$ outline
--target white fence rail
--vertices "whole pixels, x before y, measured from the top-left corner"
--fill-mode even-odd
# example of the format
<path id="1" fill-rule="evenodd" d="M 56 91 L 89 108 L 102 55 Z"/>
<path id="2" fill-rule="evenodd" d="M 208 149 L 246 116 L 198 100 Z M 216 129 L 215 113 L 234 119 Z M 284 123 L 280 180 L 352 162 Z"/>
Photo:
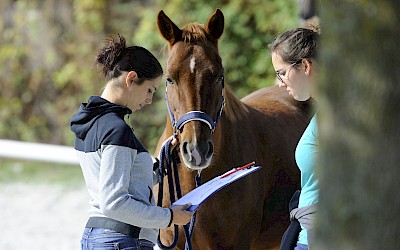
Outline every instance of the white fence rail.
<path id="1" fill-rule="evenodd" d="M 6 158 L 27 160 L 36 161 L 50 162 L 75 165 L 79 164 L 77 158 L 76 154 L 73 147 L 48 144 L 16 141 L 0 139 L 0 158 Z"/>

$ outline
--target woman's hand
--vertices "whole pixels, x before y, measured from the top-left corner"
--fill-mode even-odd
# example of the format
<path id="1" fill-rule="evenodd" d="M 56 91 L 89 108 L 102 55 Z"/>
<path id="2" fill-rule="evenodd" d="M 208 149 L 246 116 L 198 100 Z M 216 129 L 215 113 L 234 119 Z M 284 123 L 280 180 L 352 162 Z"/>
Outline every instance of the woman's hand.
<path id="1" fill-rule="evenodd" d="M 169 154 L 171 155 L 173 151 L 179 144 L 179 142 L 177 138 L 176 138 L 172 135 L 169 137 L 162 143 L 161 148 L 163 148 L 168 141 L 172 141 L 171 142 L 169 150 Z M 160 160 L 160 155 L 159 158 Z M 161 151 L 160 152 L 161 154 Z"/>
<path id="2" fill-rule="evenodd" d="M 172 139 L 170 146 L 170 152 L 168 153 L 172 154 L 173 150 L 179 145 L 179 142 L 177 138 L 173 136 L 171 136 L 166 140 L 170 140 Z"/>
<path id="3" fill-rule="evenodd" d="M 185 211 L 190 207 L 190 204 L 185 204 L 187 205 L 177 206 L 173 206 L 171 209 L 173 218 L 171 224 L 181 225 L 185 225 L 189 223 L 192 216 L 193 216 L 194 212 L 189 211 Z"/>

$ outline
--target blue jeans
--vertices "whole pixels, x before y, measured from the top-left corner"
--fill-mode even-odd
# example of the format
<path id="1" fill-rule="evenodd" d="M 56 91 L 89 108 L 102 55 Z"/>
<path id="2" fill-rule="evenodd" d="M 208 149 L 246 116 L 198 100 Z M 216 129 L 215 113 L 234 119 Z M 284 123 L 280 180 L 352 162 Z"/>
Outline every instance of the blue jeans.
<path id="1" fill-rule="evenodd" d="M 154 244 L 151 242 L 146 240 L 142 240 L 119 233 L 112 230 L 100 228 L 85 228 L 82 236 L 81 245 L 81 250 L 153 250 Z"/>

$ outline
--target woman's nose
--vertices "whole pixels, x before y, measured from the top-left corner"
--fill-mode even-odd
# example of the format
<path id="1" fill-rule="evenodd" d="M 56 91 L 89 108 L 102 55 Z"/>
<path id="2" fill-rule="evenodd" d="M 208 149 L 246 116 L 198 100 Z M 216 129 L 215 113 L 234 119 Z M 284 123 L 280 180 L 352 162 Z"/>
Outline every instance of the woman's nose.
<path id="1" fill-rule="evenodd" d="M 278 85 L 279 87 L 283 87 L 286 86 L 284 82 L 283 81 L 279 81 Z"/>
<path id="2" fill-rule="evenodd" d="M 153 95 L 149 96 L 151 97 L 146 98 L 145 102 L 147 103 L 145 104 L 151 104 L 152 102 Z"/>

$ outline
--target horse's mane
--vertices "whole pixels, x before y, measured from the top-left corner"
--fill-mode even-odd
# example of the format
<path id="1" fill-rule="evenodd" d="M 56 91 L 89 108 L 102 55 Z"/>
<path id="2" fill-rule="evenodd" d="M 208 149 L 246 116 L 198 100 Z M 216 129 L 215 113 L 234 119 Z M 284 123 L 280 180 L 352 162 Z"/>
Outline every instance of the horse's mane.
<path id="1" fill-rule="evenodd" d="M 201 42 L 202 43 L 207 43 L 208 41 L 204 26 L 205 25 L 203 25 L 199 23 L 190 23 L 185 26 L 182 31 L 182 39 L 184 42 L 191 43 Z"/>
<path id="2" fill-rule="evenodd" d="M 243 102 L 236 97 L 229 87 L 225 84 L 224 90 L 225 104 L 224 108 L 224 112 L 229 120 L 234 121 L 242 119 L 246 114 L 248 111 L 247 107 L 245 106 Z"/>

